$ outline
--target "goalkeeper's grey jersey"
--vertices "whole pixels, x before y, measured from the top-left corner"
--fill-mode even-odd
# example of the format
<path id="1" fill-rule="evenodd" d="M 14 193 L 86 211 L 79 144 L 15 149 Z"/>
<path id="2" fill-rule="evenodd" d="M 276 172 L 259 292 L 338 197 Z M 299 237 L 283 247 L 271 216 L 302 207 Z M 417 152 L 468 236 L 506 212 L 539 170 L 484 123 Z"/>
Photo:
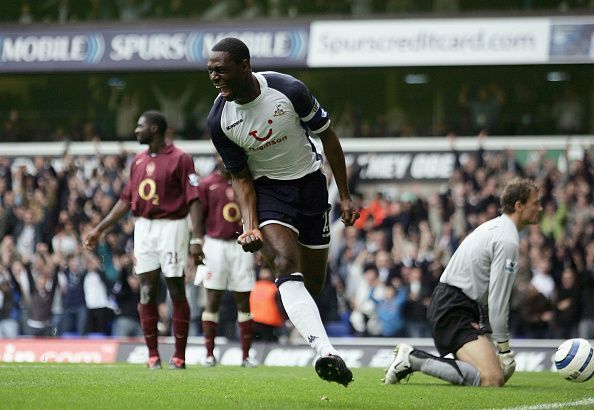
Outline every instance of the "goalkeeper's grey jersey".
<path id="1" fill-rule="evenodd" d="M 442 275 L 439 281 L 459 288 L 471 299 L 482 305 L 488 305 L 489 319 L 494 339 L 498 341 L 504 341 L 509 339 L 508 323 L 510 297 L 519 265 L 519 236 L 517 228 L 508 215 L 504 214 L 482 224 L 466 237 L 455 252 Z"/>

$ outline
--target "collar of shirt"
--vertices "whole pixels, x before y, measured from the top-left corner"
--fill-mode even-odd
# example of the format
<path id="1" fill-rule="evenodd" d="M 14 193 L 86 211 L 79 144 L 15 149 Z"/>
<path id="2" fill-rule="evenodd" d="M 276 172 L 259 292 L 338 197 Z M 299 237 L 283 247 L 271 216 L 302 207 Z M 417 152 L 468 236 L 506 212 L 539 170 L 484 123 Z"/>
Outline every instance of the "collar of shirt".
<path id="1" fill-rule="evenodd" d="M 174 147 L 174 145 L 172 144 L 166 144 L 159 150 L 157 154 L 152 153 L 148 150 L 147 149 L 147 154 L 152 157 L 159 155 L 165 155 L 169 154 L 173 151 Z"/>

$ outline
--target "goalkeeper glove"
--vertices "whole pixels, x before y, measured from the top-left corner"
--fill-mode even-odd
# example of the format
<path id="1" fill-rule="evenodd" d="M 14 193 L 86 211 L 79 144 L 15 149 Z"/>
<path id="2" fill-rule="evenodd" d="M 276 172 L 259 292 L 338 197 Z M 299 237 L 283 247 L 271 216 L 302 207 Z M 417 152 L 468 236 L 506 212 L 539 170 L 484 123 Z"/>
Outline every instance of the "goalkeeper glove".
<path id="1" fill-rule="evenodd" d="M 508 381 L 511 377 L 515 371 L 516 365 L 513 352 L 510 347 L 508 340 L 504 342 L 497 342 L 496 346 L 498 351 L 497 357 L 499 361 L 501 368 L 503 372 L 504 379 L 504 383 Z"/>

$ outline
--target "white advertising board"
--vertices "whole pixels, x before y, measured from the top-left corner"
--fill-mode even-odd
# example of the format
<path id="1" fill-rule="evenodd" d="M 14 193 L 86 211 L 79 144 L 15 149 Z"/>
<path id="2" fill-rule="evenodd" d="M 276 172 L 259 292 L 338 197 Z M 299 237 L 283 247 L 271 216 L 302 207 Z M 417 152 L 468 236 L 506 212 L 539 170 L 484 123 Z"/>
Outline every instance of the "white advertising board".
<path id="1" fill-rule="evenodd" d="M 377 20 L 339 21 L 313 21 L 310 28 L 310 46 L 307 63 L 311 67 L 355 67 L 459 65 L 498 65 L 521 64 L 546 64 L 549 58 L 550 22 L 548 18 L 475 18 L 469 19 Z"/>

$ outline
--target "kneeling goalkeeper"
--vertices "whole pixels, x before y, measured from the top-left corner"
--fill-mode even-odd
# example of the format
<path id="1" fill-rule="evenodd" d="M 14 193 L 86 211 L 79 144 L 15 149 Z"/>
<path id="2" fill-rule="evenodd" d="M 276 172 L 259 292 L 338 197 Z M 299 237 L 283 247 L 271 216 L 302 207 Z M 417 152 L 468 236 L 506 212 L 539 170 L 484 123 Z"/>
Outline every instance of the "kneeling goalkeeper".
<path id="1" fill-rule="evenodd" d="M 394 358 L 386 372 L 384 384 L 397 384 L 416 370 L 458 385 L 477 386 L 502 386 L 512 375 L 515 370 L 515 359 L 509 343 L 508 319 L 510 298 L 519 264 L 519 231 L 529 224 L 538 224 L 542 211 L 538 188 L 531 180 L 515 178 L 507 184 L 501 197 L 502 215 L 483 223 L 467 236 L 455 252 L 443 273 L 433 293 L 428 310 L 428 316 L 435 345 L 441 357 L 437 357 L 406 344 L 398 344 L 394 350 Z M 485 322 L 486 315 L 481 315 L 482 311 L 488 311 L 488 323 L 492 329 L 492 337 Z M 455 359 L 444 358 L 451 353 Z"/>

